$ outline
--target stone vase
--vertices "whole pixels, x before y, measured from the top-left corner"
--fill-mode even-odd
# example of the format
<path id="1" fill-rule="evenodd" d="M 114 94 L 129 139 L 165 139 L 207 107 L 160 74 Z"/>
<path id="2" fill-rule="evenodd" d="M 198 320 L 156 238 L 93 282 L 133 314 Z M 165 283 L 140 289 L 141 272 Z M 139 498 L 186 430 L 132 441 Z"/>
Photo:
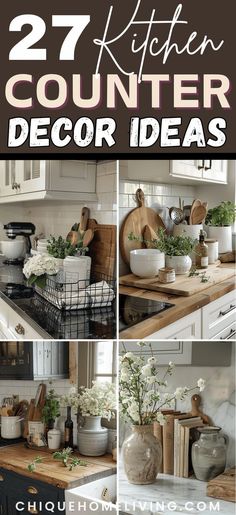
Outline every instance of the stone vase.
<path id="1" fill-rule="evenodd" d="M 132 428 L 132 433 L 124 442 L 122 450 L 123 452 L 124 467 L 129 483 L 142 485 L 154 483 L 161 466 L 162 458 L 162 449 L 161 444 L 157 438 L 153 435 L 153 425 L 143 425 L 145 426 L 134 425 Z"/>
<path id="2" fill-rule="evenodd" d="M 198 428 L 201 434 L 200 439 L 193 444 L 192 449 L 192 464 L 196 478 L 203 481 L 209 481 L 223 472 L 224 472 L 226 463 L 226 442 L 224 437 L 218 433 L 222 429 L 218 427 L 208 427 L 204 428 Z"/>
<path id="3" fill-rule="evenodd" d="M 108 441 L 108 429 L 101 426 L 101 416 L 84 416 L 84 423 L 83 427 L 78 427 L 78 447 L 79 453 L 85 456 L 101 456 L 105 454 L 107 449 Z"/>

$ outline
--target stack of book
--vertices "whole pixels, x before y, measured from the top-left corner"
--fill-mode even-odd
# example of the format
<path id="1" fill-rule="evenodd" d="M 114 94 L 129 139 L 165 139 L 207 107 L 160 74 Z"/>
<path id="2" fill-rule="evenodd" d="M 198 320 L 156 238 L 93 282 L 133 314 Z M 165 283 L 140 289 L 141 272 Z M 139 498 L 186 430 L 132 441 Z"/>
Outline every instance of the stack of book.
<path id="1" fill-rule="evenodd" d="M 191 451 L 192 443 L 198 439 L 200 435 L 197 428 L 205 425 L 200 416 L 193 416 L 188 413 L 182 413 L 178 411 L 171 410 L 162 412 L 166 417 L 166 423 L 162 426 L 156 422 L 154 424 L 154 434 L 162 442 L 163 456 L 161 473 L 187 478 L 192 474 Z"/>

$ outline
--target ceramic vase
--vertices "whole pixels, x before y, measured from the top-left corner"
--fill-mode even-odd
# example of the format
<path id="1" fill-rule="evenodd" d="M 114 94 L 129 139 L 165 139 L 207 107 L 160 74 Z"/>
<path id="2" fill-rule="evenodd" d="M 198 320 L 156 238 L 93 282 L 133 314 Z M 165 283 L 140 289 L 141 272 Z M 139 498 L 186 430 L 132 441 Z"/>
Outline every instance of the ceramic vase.
<path id="1" fill-rule="evenodd" d="M 195 442 L 192 447 L 192 464 L 196 478 L 203 481 L 209 481 L 223 472 L 224 472 L 226 463 L 226 442 L 224 437 L 219 434 L 221 428 L 217 427 L 198 428 L 201 435 L 198 441 Z"/>
<path id="2" fill-rule="evenodd" d="M 123 451 L 124 469 L 129 483 L 142 485 L 154 483 L 161 466 L 162 458 L 162 449 L 161 444 L 157 438 L 153 435 L 153 425 L 148 425 L 140 426 L 135 424 L 132 428 L 132 433 L 124 442 L 122 450 Z"/>
<path id="3" fill-rule="evenodd" d="M 176 269 L 175 270 L 176 275 L 183 275 L 190 271 L 192 265 L 192 261 L 190 257 L 188 256 L 170 256 L 166 255 L 166 267 L 172 268 Z"/>
<path id="4" fill-rule="evenodd" d="M 79 427 L 78 432 L 78 449 L 80 454 L 87 456 L 101 456 L 105 454 L 107 449 L 108 441 L 108 429 L 101 426 L 101 417 L 97 416 L 85 416 L 84 421 L 83 427 Z"/>

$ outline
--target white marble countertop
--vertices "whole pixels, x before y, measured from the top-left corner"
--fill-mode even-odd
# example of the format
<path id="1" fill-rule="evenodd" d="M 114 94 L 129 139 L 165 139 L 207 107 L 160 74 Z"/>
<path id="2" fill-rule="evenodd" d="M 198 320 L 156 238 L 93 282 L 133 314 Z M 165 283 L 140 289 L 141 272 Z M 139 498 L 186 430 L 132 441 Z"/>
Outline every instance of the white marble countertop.
<path id="1" fill-rule="evenodd" d="M 198 515 L 201 513 L 204 515 L 216 514 L 225 515 L 235 515 L 235 503 L 224 501 L 206 496 L 206 483 L 195 479 L 189 479 L 180 478 L 169 475 L 159 474 L 155 484 L 141 486 L 129 484 L 126 477 L 121 463 L 120 462 L 119 481 L 119 501 L 120 513 L 149 515 L 153 514 L 158 515 L 166 515 L 178 513 L 185 515 Z"/>

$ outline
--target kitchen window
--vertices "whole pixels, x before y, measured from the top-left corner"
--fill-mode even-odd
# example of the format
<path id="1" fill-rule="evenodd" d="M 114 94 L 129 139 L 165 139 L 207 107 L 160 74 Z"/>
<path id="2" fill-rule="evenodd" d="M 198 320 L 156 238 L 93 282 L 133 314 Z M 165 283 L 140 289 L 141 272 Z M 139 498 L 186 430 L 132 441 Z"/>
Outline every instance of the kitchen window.
<path id="1" fill-rule="evenodd" d="M 111 382 L 115 382 L 117 377 L 117 346 L 116 342 L 110 341 L 98 341 L 94 342 L 78 342 L 78 382 L 79 386 L 83 385 L 88 387 L 92 387 L 92 381 L 97 381 L 102 382 L 106 381 Z"/>

